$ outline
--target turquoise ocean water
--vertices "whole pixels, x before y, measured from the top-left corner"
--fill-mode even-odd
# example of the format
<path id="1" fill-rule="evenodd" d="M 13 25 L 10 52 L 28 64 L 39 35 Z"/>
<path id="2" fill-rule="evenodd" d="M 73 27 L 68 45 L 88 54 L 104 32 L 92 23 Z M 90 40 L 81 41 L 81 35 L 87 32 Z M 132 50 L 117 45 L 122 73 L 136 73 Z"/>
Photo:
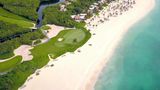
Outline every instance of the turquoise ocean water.
<path id="1" fill-rule="evenodd" d="M 101 75 L 95 86 L 95 90 L 160 90 L 160 0 L 156 0 L 156 6 L 147 16 L 137 23 L 131 28 L 130 29 L 120 44 L 112 58 L 103 70 Z"/>

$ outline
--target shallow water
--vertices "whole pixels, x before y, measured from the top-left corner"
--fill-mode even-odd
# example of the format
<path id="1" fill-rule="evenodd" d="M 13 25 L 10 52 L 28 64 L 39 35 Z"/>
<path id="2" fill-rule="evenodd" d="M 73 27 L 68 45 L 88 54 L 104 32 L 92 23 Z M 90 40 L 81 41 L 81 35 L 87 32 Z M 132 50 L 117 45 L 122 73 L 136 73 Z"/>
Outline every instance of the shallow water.
<path id="1" fill-rule="evenodd" d="M 95 86 L 95 90 L 160 90 L 160 0 L 156 0 L 156 7 L 151 12 L 151 13 L 144 18 L 133 26 L 128 32 L 124 38 L 121 42 L 115 53 L 108 64 L 107 64 Z"/>

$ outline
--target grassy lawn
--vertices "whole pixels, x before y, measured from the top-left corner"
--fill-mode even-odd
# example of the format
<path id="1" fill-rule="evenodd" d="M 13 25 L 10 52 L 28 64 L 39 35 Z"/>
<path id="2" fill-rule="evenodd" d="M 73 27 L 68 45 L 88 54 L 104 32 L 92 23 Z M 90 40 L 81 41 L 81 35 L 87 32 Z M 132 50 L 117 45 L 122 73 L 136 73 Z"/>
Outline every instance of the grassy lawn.
<path id="1" fill-rule="evenodd" d="M 26 28 L 33 27 L 34 25 L 30 22 L 27 21 L 14 19 L 1 16 L 0 15 L 0 20 L 1 20 L 8 23 L 13 24 L 15 24 L 21 27 Z"/>
<path id="2" fill-rule="evenodd" d="M 7 87 L 7 90 L 16 90 L 26 81 L 27 77 L 31 75 L 31 74 L 35 72 L 35 70 L 36 70 L 41 68 L 49 62 L 48 54 L 52 56 L 52 58 L 56 58 L 61 55 L 66 53 L 67 52 L 73 52 L 78 48 L 82 46 L 85 42 L 87 42 L 91 35 L 88 31 L 84 29 L 84 30 L 73 29 L 71 30 L 65 30 L 60 32 L 57 36 L 53 38 L 49 41 L 47 43 L 41 44 L 35 47 L 31 50 L 33 57 L 34 58 L 30 61 L 27 61 L 22 63 L 18 65 L 11 71 L 8 74 L 0 76 L 0 90 L 5 90 Z M 63 38 L 63 40 L 59 41 L 60 38 Z"/>
<path id="3" fill-rule="evenodd" d="M 18 63 L 19 65 L 22 60 L 22 57 L 20 56 L 16 56 L 18 57 L 14 57 L 14 58 L 4 62 L 0 62 L 0 72 L 4 72 L 9 70 L 16 66 Z"/>
<path id="4" fill-rule="evenodd" d="M 14 19 L 26 21 L 33 22 L 29 20 L 20 16 L 14 14 L 9 12 L 4 9 L 0 7 L 0 16 L 1 16 Z"/>
<path id="5" fill-rule="evenodd" d="M 19 26 L 24 28 L 33 27 L 33 23 L 32 25 L 33 22 L 28 20 L 29 19 L 26 19 L 22 17 L 9 12 L 0 7 L 0 20 L 5 21 L 3 22 L 7 22 L 13 24 L 17 24 Z"/>

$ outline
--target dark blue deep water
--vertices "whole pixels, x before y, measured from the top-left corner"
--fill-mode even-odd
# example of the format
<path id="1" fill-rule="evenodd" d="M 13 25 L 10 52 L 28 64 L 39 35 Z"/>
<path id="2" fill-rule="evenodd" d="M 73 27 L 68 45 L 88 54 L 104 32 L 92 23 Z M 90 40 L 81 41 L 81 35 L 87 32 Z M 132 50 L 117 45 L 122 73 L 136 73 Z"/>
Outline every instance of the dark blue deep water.
<path id="1" fill-rule="evenodd" d="M 160 0 L 156 0 L 156 7 L 144 18 L 133 26 L 128 32 L 121 42 L 115 53 L 110 61 L 106 66 L 104 69 L 102 74 L 96 84 L 95 89 L 96 90 L 160 90 Z"/>

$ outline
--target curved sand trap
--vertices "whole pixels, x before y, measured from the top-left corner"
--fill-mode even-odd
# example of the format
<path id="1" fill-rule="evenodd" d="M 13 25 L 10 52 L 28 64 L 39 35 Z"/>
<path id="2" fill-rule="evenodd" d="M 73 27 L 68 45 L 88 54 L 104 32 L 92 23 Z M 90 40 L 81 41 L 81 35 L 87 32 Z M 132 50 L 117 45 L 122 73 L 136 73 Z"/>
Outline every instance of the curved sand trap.
<path id="1" fill-rule="evenodd" d="M 34 48 L 28 45 L 21 45 L 21 46 L 14 50 L 14 52 L 15 56 L 19 55 L 22 56 L 22 60 L 25 61 L 32 60 L 33 56 L 31 55 L 29 54 L 31 54 L 30 49 Z"/>
<path id="2" fill-rule="evenodd" d="M 46 25 L 48 26 L 52 29 L 49 29 L 47 34 L 46 34 L 48 38 L 51 38 L 56 36 L 60 31 L 64 30 L 64 27 L 60 26 L 52 25 Z"/>
<path id="3" fill-rule="evenodd" d="M 52 29 L 46 30 L 44 30 L 48 32 L 45 34 L 48 38 L 47 40 L 47 38 L 41 40 L 42 43 L 44 43 L 48 41 L 49 38 L 50 39 L 56 36 L 57 36 L 60 31 L 64 30 L 64 27 L 55 25 L 49 25 L 48 23 L 47 27 L 48 26 Z"/>

